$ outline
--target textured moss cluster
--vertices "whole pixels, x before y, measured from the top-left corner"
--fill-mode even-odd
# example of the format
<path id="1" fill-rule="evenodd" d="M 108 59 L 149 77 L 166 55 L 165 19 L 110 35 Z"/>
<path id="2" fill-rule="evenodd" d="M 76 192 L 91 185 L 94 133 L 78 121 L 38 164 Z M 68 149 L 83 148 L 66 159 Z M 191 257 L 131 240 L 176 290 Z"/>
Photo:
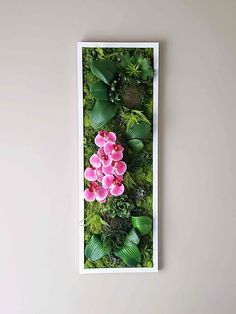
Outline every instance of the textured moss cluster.
<path id="1" fill-rule="evenodd" d="M 128 125 L 132 125 L 137 119 L 147 119 L 152 127 L 153 109 L 153 79 L 147 79 L 146 82 L 141 82 L 136 78 L 127 79 L 128 83 L 122 83 L 122 87 L 119 92 L 123 95 L 114 95 L 114 97 L 119 97 L 124 99 L 128 98 L 127 104 L 120 102 L 120 107 L 115 116 L 103 129 L 115 132 L 120 143 L 125 147 L 124 156 L 124 160 L 127 164 L 127 172 L 124 178 L 125 191 L 122 197 L 108 199 L 105 204 L 100 204 L 96 201 L 91 203 L 85 201 L 84 205 L 85 211 L 85 245 L 90 238 L 94 234 L 100 235 L 102 239 L 112 248 L 113 245 L 119 246 L 122 242 L 124 238 L 131 229 L 130 216 L 146 215 L 152 218 L 153 207 L 152 192 L 152 180 L 153 176 L 152 169 L 152 131 L 144 144 L 144 148 L 139 152 L 133 152 L 126 144 L 126 138 L 125 133 Z M 97 148 L 94 142 L 97 131 L 92 128 L 90 124 L 89 111 L 93 108 L 95 100 L 90 91 L 90 85 L 94 83 L 97 79 L 90 70 L 90 66 L 93 60 L 100 59 L 112 60 L 119 63 L 121 56 L 127 53 L 132 57 L 137 55 L 141 55 L 149 61 L 152 66 L 153 62 L 153 48 L 83 48 L 83 84 L 84 128 L 84 157 L 85 167 L 89 166 L 89 157 L 96 152 Z M 141 238 L 139 246 L 141 253 L 142 259 L 138 267 L 152 267 L 153 249 L 152 233 Z M 114 255 L 111 248 L 110 255 L 106 256 L 95 262 L 85 260 L 85 268 L 114 268 L 127 267 L 119 258 Z M 138 105 L 129 107 L 128 105 L 132 102 L 132 90 L 134 90 L 135 104 L 138 96 Z M 132 82 L 132 89 L 131 89 L 128 82 Z M 85 188 L 89 185 L 85 182 Z M 138 111 L 138 115 L 134 110 Z M 143 114 L 143 118 L 139 115 Z"/>

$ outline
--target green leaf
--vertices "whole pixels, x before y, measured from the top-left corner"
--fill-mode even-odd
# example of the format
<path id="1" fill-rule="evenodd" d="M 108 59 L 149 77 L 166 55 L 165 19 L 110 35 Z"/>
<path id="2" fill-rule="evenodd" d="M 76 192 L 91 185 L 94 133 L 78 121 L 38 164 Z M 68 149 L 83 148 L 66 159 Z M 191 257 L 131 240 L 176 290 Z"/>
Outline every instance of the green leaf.
<path id="1" fill-rule="evenodd" d="M 151 123 L 142 112 L 143 111 L 135 110 L 133 108 L 132 112 L 138 115 L 140 119 L 141 120 L 148 123 L 150 126 L 151 124 Z"/>
<path id="2" fill-rule="evenodd" d="M 132 226 L 139 231 L 141 235 L 145 235 L 149 233 L 151 231 L 152 227 L 152 219 L 150 217 L 146 216 L 140 216 L 136 217 L 132 216 L 131 219 Z"/>
<path id="3" fill-rule="evenodd" d="M 137 246 L 138 245 L 134 245 L 130 246 L 124 244 L 121 248 L 114 251 L 115 255 L 121 259 L 125 264 L 132 267 L 137 266 L 137 264 L 141 262 L 141 254 Z"/>
<path id="4" fill-rule="evenodd" d="M 129 246 L 136 245 L 138 244 L 140 240 L 138 235 L 135 229 L 131 229 L 131 230 L 127 236 L 125 237 L 124 244 Z"/>
<path id="5" fill-rule="evenodd" d="M 127 130 L 126 134 L 129 139 L 136 139 L 145 140 L 148 136 L 150 132 L 150 125 L 146 122 L 142 121 L 135 124 L 130 128 Z"/>
<path id="6" fill-rule="evenodd" d="M 142 150 L 144 146 L 142 141 L 138 139 L 131 139 L 133 140 L 129 140 L 128 143 L 128 144 L 133 151 L 137 152 Z"/>
<path id="7" fill-rule="evenodd" d="M 91 93 L 96 99 L 101 100 L 109 100 L 109 88 L 106 84 L 101 81 L 98 81 L 96 82 L 90 86 L 90 91 Z"/>
<path id="8" fill-rule="evenodd" d="M 116 65 L 113 61 L 103 60 L 95 60 L 91 65 L 91 70 L 95 76 L 101 80 L 105 83 L 109 85 L 110 85 L 114 78 L 115 74 L 116 74 L 118 69 L 117 69 Z"/>
<path id="9" fill-rule="evenodd" d="M 104 245 L 98 236 L 94 235 L 93 234 L 86 246 L 85 251 L 85 256 L 91 261 L 95 261 L 99 259 L 108 254 L 109 254 L 109 250 L 107 246 Z"/>
<path id="10" fill-rule="evenodd" d="M 116 106 L 112 103 L 109 101 L 101 100 L 97 100 L 93 109 L 90 113 L 90 122 L 92 127 L 96 130 L 100 129 L 101 128 L 113 118 L 116 112 Z"/>

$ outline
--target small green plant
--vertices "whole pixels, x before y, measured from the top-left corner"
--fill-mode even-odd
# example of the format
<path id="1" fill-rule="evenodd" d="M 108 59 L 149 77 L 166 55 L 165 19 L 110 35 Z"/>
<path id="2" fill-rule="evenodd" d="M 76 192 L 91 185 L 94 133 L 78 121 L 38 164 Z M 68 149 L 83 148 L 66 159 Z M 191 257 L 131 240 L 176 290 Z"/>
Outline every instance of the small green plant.
<path id="1" fill-rule="evenodd" d="M 128 75 L 137 79 L 144 81 L 148 80 L 149 78 L 153 78 L 154 74 L 154 72 L 147 58 L 146 58 L 141 55 L 137 54 L 132 56 L 128 53 L 121 57 L 121 61 L 120 65 L 124 68 L 127 74 Z"/>
<path id="2" fill-rule="evenodd" d="M 106 204 L 105 203 L 102 209 L 102 213 L 110 217 L 111 218 L 119 217 L 122 218 L 129 218 L 130 215 L 130 211 L 134 208 L 134 204 L 130 202 L 127 196 L 128 195 L 123 195 L 119 197 L 114 197 L 109 199 Z"/>

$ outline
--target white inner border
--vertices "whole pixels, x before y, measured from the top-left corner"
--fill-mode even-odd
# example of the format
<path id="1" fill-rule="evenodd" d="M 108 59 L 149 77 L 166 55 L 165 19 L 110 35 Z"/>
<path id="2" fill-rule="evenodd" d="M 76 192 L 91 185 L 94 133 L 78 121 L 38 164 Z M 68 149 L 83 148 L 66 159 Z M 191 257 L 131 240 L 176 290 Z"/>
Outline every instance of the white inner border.
<path id="1" fill-rule="evenodd" d="M 159 43 L 154 43 L 146 42 L 140 43 L 122 42 L 77 42 L 77 64 L 78 86 L 78 132 L 79 154 L 79 211 L 77 210 L 78 214 L 76 215 L 77 219 L 76 225 L 77 227 L 77 236 L 80 242 L 76 241 L 77 245 L 76 251 L 78 252 L 79 271 L 81 274 L 98 273 L 111 273 L 154 272 L 158 272 L 158 96 L 159 74 Z M 84 189 L 84 157 L 83 134 L 83 75 L 82 52 L 82 47 L 95 48 L 99 47 L 104 48 L 154 48 L 154 67 L 155 73 L 153 85 L 153 268 L 147 268 L 143 267 L 141 268 L 105 268 L 85 269 L 84 266 L 84 199 L 83 195 Z"/>

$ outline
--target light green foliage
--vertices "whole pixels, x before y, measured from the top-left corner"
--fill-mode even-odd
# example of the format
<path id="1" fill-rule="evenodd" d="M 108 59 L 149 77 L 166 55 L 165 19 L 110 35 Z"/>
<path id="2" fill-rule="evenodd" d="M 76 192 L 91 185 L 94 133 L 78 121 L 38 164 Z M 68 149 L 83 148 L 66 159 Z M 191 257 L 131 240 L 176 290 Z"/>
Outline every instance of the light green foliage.
<path id="1" fill-rule="evenodd" d="M 126 125 L 126 131 L 128 131 L 128 129 L 132 128 L 134 124 L 135 124 L 142 121 L 148 123 L 149 125 L 151 124 L 142 111 L 133 109 L 130 109 L 123 106 L 120 110 L 119 114 L 120 114 Z"/>
<path id="2" fill-rule="evenodd" d="M 102 230 L 103 226 L 107 226 L 108 224 L 101 218 L 99 214 L 91 213 L 86 217 L 86 221 L 85 226 L 87 226 L 93 235 L 94 234 L 98 234 L 102 232 Z"/>

